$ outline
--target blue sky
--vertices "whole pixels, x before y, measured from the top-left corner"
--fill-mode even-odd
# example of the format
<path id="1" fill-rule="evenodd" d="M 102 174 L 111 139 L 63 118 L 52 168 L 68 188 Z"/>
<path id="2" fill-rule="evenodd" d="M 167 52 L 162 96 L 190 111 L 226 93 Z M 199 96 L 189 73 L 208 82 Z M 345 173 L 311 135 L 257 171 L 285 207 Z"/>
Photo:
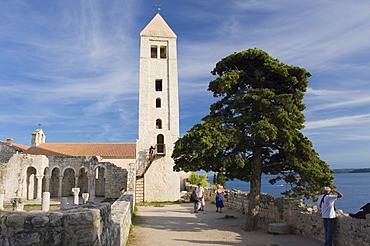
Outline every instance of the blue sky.
<path id="1" fill-rule="evenodd" d="M 312 74 L 305 100 L 306 127 L 303 132 L 313 143 L 320 156 L 334 168 L 353 168 L 370 167 L 370 2 L 366 0 L 313 1 L 237 0 L 232 1 L 216 0 L 198 0 L 176 1 L 160 0 L 162 16 L 177 35 L 179 79 L 180 129 L 181 136 L 209 112 L 209 106 L 214 100 L 206 88 L 213 77 L 210 72 L 220 59 L 232 53 L 255 47 L 261 48 L 282 62 L 303 67 Z M 0 139 L 13 138 L 16 143 L 30 145 L 32 132 L 41 126 L 47 137 L 46 142 L 135 142 L 137 137 L 139 54 L 139 33 L 156 14 L 156 1 L 131 0 L 89 1 L 62 0 L 58 1 L 36 0 L 0 1 Z"/>

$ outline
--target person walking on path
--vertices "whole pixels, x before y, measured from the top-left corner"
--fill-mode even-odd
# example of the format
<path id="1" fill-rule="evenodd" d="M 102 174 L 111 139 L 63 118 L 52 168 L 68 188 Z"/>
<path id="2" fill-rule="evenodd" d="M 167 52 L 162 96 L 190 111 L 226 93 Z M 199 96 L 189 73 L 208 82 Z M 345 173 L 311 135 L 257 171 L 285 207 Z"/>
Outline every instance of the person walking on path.
<path id="1" fill-rule="evenodd" d="M 325 230 L 325 241 L 324 245 L 327 246 L 332 246 L 333 240 L 332 241 L 333 227 L 334 221 L 336 217 L 335 207 L 335 203 L 337 199 L 343 197 L 343 195 L 341 192 L 333 190 L 329 187 L 324 187 L 324 194 L 320 195 L 319 194 L 318 200 L 319 204 L 319 208 L 321 208 L 323 221 Z M 335 193 L 337 194 L 332 194 Z"/>
<path id="2" fill-rule="evenodd" d="M 197 213 L 198 211 L 198 200 L 196 190 L 196 188 L 194 188 L 190 197 L 190 201 L 194 203 L 194 213 Z"/>
<path id="3" fill-rule="evenodd" d="M 215 192 L 216 194 L 216 212 L 218 212 L 222 213 L 222 208 L 224 207 L 223 200 L 224 191 L 223 190 L 218 184 L 217 187 L 217 188 Z"/>
<path id="4" fill-rule="evenodd" d="M 204 188 L 202 187 L 200 183 L 199 182 L 197 190 L 198 204 L 198 211 L 204 211 L 205 202 L 204 195 Z"/>

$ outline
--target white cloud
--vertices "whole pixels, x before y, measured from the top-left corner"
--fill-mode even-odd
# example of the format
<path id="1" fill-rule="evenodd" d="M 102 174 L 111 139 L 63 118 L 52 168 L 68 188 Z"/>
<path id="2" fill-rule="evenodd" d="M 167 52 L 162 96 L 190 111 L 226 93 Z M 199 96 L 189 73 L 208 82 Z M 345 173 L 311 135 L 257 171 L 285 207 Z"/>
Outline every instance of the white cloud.
<path id="1" fill-rule="evenodd" d="M 138 97 L 139 33 L 155 14 L 155 3 L 149 4 L 141 0 L 113 0 L 109 2 L 64 0 L 57 2 L 40 3 L 27 1 L 0 1 L 0 13 L 2 20 L 0 24 L 0 108 L 2 129 L 23 129 L 27 132 L 40 122 L 56 138 L 64 138 L 68 132 L 76 132 L 74 136 L 82 141 L 87 137 L 94 141 L 136 139 Z M 181 128 L 187 130 L 209 112 L 209 106 L 214 100 L 211 93 L 207 91 L 208 83 L 215 78 L 209 73 L 219 60 L 232 53 L 255 47 L 261 48 L 282 62 L 304 67 L 313 75 L 309 80 L 309 87 L 305 98 L 307 119 L 305 132 L 314 139 L 320 153 L 334 153 L 333 142 L 348 140 L 366 142 L 370 135 L 367 131 L 370 119 L 368 108 L 370 103 L 370 77 L 368 73 L 370 49 L 370 5 L 367 0 L 343 1 L 310 1 L 238 0 L 231 2 L 218 0 L 173 2 L 165 0 L 162 4 L 162 15 L 178 35 L 179 81 Z M 20 136 L 19 130 L 9 130 L 10 135 Z M 28 144 L 30 134 L 22 133 Z"/>
<path id="2" fill-rule="evenodd" d="M 370 114 L 365 114 L 363 115 L 358 115 L 341 117 L 330 119 L 320 120 L 307 122 L 305 123 L 306 129 L 310 130 L 312 129 L 319 128 L 334 127 L 346 125 L 351 125 L 362 124 L 366 123 L 366 124 L 370 123 Z"/>

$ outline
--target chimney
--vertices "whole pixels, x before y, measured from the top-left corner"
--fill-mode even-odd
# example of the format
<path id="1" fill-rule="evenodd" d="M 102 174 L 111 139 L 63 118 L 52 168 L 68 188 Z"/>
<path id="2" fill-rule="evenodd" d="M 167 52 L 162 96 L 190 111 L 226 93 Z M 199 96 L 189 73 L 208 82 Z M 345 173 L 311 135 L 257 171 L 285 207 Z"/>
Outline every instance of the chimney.
<path id="1" fill-rule="evenodd" d="M 10 147 L 13 143 L 13 139 L 11 138 L 7 138 L 6 141 L 6 143 L 10 145 Z"/>

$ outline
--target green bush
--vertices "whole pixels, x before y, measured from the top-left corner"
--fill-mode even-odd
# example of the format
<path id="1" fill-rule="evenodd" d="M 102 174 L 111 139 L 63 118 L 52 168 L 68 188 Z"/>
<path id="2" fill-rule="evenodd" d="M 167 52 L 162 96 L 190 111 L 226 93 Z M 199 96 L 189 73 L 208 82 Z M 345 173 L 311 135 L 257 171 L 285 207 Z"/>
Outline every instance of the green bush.
<path id="1" fill-rule="evenodd" d="M 208 178 L 206 174 L 202 175 L 199 175 L 194 172 L 192 172 L 190 178 L 189 177 L 189 181 L 191 184 L 198 185 L 199 183 L 204 187 L 209 187 L 210 185 L 207 181 Z"/>

